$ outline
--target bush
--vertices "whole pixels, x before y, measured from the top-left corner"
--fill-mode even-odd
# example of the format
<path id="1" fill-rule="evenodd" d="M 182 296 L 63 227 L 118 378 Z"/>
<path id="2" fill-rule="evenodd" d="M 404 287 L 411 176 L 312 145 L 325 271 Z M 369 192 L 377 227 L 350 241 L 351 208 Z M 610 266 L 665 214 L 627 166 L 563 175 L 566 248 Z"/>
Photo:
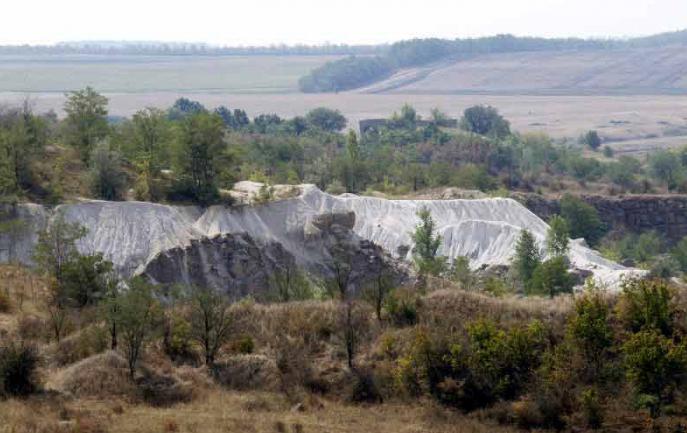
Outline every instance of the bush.
<path id="1" fill-rule="evenodd" d="M 660 415 L 662 406 L 672 401 L 676 389 L 683 383 L 687 369 L 687 347 L 683 344 L 676 344 L 673 340 L 662 335 L 655 329 L 641 331 L 630 338 L 623 346 L 623 350 L 628 379 L 633 385 L 639 402 L 650 410 L 652 417 Z"/>
<path id="2" fill-rule="evenodd" d="M 593 130 L 589 130 L 581 139 L 582 143 L 588 145 L 592 150 L 596 150 L 601 146 L 602 141 L 597 131 Z"/>
<path id="3" fill-rule="evenodd" d="M 575 300 L 574 313 L 569 320 L 567 328 L 568 335 L 574 343 L 574 347 L 578 349 L 588 363 L 592 374 L 596 375 L 602 366 L 607 352 L 613 344 L 613 331 L 609 323 L 610 309 L 608 304 L 600 293 L 595 291 L 589 291 L 583 296 Z"/>
<path id="4" fill-rule="evenodd" d="M 233 351 L 240 354 L 250 354 L 254 352 L 255 348 L 255 344 L 253 339 L 249 336 L 242 336 L 237 340 L 233 342 L 232 347 Z"/>
<path id="5" fill-rule="evenodd" d="M 76 335 L 63 339 L 58 343 L 54 354 L 54 358 L 58 365 L 68 365 L 103 352 L 108 348 L 109 338 L 107 330 L 101 327 L 96 326 L 92 326 L 82 330 Z"/>
<path id="6" fill-rule="evenodd" d="M 122 167 L 122 158 L 118 151 L 112 150 L 108 144 L 104 143 L 98 145 L 92 153 L 90 165 L 91 187 L 93 195 L 97 198 L 105 200 L 117 200 L 122 198 L 127 182 L 127 177 Z"/>
<path id="7" fill-rule="evenodd" d="M 39 360 L 37 352 L 34 347 L 14 344 L 10 344 L 0 349 L 0 395 L 17 396 L 25 396 L 35 392 L 38 388 L 36 373 Z"/>
<path id="8" fill-rule="evenodd" d="M 667 336 L 673 335 L 673 323 L 675 312 L 672 304 L 673 290 L 664 280 L 632 280 L 623 284 L 622 293 L 618 306 L 618 316 L 629 331 L 636 332 L 646 330 L 655 329 Z"/>
<path id="9" fill-rule="evenodd" d="M 604 233 L 605 227 L 600 219 L 596 209 L 579 198 L 566 194 L 561 200 L 560 204 L 561 208 L 561 216 L 569 223 L 570 235 L 573 239 L 583 237 L 590 245 L 594 245 L 600 240 Z"/>
<path id="10" fill-rule="evenodd" d="M 582 411 L 586 425 L 592 429 L 596 429 L 600 428 L 603 422 L 603 408 L 597 391 L 593 388 L 590 388 L 583 391 L 580 398 Z"/>
<path id="11" fill-rule="evenodd" d="M 0 313 L 10 313 L 12 310 L 12 305 L 10 300 L 6 293 L 2 291 L 0 291 Z"/>
<path id="12" fill-rule="evenodd" d="M 397 326 L 412 326 L 416 324 L 418 320 L 418 306 L 419 300 L 417 296 L 409 290 L 405 289 L 400 289 L 393 292 L 387 299 L 385 309 L 391 322 Z"/>
<path id="13" fill-rule="evenodd" d="M 358 371 L 354 373 L 354 378 L 351 393 L 349 398 L 351 402 L 358 403 L 381 403 L 383 400 L 382 396 L 373 374 L 368 371 Z"/>
<path id="14" fill-rule="evenodd" d="M 556 295 L 562 293 L 571 293 L 575 282 L 573 277 L 568 271 L 567 258 L 558 256 L 541 263 L 534 271 L 528 290 L 529 294 L 547 295 L 552 298 Z"/>
<path id="15" fill-rule="evenodd" d="M 510 123 L 502 117 L 495 108 L 489 106 L 477 105 L 469 108 L 465 110 L 461 123 L 461 127 L 467 131 L 482 135 L 487 135 L 499 138 L 503 138 L 510 135 Z"/>
<path id="16" fill-rule="evenodd" d="M 165 352 L 174 362 L 187 362 L 194 365 L 198 362 L 198 356 L 192 347 L 191 332 L 191 325 L 188 320 L 181 316 L 173 313 L 167 320 L 163 342 Z"/>

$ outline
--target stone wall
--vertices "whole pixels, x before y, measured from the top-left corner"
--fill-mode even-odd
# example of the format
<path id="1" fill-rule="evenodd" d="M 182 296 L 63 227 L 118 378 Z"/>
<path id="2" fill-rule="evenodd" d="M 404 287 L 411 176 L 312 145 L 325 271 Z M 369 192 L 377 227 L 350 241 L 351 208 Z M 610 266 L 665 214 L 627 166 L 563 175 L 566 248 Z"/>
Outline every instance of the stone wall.
<path id="1" fill-rule="evenodd" d="M 636 232 L 654 230 L 663 235 L 669 243 L 675 243 L 687 235 L 687 195 L 631 195 L 610 197 L 594 195 L 583 195 L 582 199 L 596 208 L 601 219 L 611 228 L 624 228 Z M 544 220 L 548 220 L 551 216 L 560 212 L 560 205 L 557 199 L 546 198 L 536 194 L 515 194 L 514 198 L 522 202 L 525 206 Z"/>

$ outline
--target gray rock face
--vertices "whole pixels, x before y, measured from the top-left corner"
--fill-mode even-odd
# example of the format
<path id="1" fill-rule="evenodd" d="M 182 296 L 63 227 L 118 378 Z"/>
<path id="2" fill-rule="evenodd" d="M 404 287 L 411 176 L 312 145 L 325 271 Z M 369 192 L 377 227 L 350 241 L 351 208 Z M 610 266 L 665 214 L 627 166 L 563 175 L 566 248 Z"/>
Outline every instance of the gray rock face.
<path id="1" fill-rule="evenodd" d="M 654 230 L 662 235 L 669 243 L 674 244 L 687 235 L 687 195 L 630 195 L 614 197 L 595 195 L 584 195 L 579 198 L 596 208 L 602 221 L 610 228 L 620 228 L 638 232 Z M 515 194 L 514 197 L 522 202 L 529 209 L 541 218 L 547 219 L 551 216 L 560 212 L 560 204 L 558 200 L 546 198 L 536 194 Z"/>
<path id="2" fill-rule="evenodd" d="M 266 296 L 271 284 L 270 278 L 280 266 L 292 266 L 294 261 L 293 256 L 278 243 L 274 242 L 260 244 L 246 234 L 224 234 L 209 238 L 193 239 L 188 246 L 169 249 L 161 252 L 147 264 L 142 274 L 155 283 L 166 285 L 183 284 L 188 286 L 211 287 L 228 294 L 235 299 L 250 295 L 260 298 Z"/>

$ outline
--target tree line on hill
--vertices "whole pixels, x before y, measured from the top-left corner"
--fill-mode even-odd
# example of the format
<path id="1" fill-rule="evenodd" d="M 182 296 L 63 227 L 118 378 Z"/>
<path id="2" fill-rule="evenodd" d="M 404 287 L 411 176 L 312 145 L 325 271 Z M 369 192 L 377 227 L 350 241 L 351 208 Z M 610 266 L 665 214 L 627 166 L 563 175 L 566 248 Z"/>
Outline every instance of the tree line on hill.
<path id="1" fill-rule="evenodd" d="M 400 69 L 425 65 L 445 59 L 462 59 L 484 54 L 543 51 L 592 50 L 657 47 L 674 44 L 683 44 L 687 42 L 687 31 L 682 31 L 651 36 L 644 38 L 635 38 L 622 40 L 610 39 L 594 39 L 562 38 L 554 39 L 530 37 L 518 37 L 511 35 L 501 35 L 471 39 L 457 39 L 453 40 L 432 38 L 406 40 L 397 42 L 375 55 L 363 55 L 354 53 L 345 58 L 331 61 L 313 70 L 299 81 L 300 90 L 307 93 L 338 92 L 358 88 L 385 79 Z"/>

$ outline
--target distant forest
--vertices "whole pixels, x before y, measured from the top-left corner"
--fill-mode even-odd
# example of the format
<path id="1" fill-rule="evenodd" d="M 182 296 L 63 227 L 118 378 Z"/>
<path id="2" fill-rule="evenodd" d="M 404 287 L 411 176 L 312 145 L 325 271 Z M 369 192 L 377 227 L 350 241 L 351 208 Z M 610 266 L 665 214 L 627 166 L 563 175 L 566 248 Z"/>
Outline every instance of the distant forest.
<path id="1" fill-rule="evenodd" d="M 381 54 L 369 55 L 351 55 L 345 58 L 329 62 L 313 71 L 299 81 L 300 90 L 307 93 L 335 92 L 358 88 L 386 78 L 398 70 L 404 68 L 421 66 L 445 59 L 457 59 L 486 54 L 500 53 L 545 51 L 586 50 L 619 49 L 657 47 L 676 44 L 687 44 L 687 30 L 631 39 L 581 39 L 577 38 L 553 39 L 502 35 L 472 39 L 416 39 L 397 42 L 385 48 L 379 47 Z"/>
<path id="2" fill-rule="evenodd" d="M 389 46 L 383 45 L 347 45 L 343 44 L 305 45 L 283 45 L 261 46 L 231 47 L 222 47 L 201 43 L 130 42 L 122 41 L 85 41 L 83 42 L 66 42 L 53 45 L 0 45 L 0 55 L 34 55 L 38 54 L 59 55 L 162 55 L 185 56 L 200 55 L 211 56 L 252 55 L 370 55 L 381 54 Z"/>
<path id="3" fill-rule="evenodd" d="M 333 55 L 369 56 L 375 55 L 392 60 L 399 66 L 412 66 L 433 61 L 444 56 L 459 54 L 476 54 L 527 51 L 597 49 L 663 46 L 678 43 L 687 43 L 687 30 L 627 39 L 599 39 L 519 37 L 511 35 L 498 35 L 490 37 L 461 39 L 415 39 L 402 41 L 392 44 L 364 45 L 331 44 L 309 45 L 232 46 L 218 46 L 202 43 L 139 41 L 84 41 L 62 42 L 52 45 L 0 45 L 0 54 L 92 54 L 105 55 L 110 54 L 133 55 Z"/>

